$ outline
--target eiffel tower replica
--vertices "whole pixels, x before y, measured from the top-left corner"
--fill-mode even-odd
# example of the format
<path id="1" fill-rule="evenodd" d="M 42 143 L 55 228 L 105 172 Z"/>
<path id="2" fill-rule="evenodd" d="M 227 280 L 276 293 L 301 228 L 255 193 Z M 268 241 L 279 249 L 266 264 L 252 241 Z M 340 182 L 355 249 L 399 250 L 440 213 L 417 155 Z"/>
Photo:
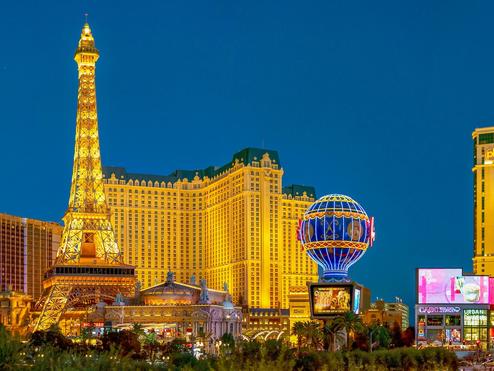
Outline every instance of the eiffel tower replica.
<path id="1" fill-rule="evenodd" d="M 33 330 L 45 330 L 58 323 L 64 312 L 73 309 L 86 308 L 102 301 L 113 303 L 116 295 L 133 296 L 135 287 L 134 267 L 124 264 L 122 252 L 116 242 L 104 191 L 100 154 L 95 83 L 95 67 L 99 56 L 90 27 L 85 22 L 74 58 L 78 65 L 79 82 L 74 161 L 71 188 L 68 208 L 63 218 L 64 228 L 61 242 L 54 265 L 46 272 L 43 284 L 43 293 L 35 308 L 39 315 L 33 323 Z"/>

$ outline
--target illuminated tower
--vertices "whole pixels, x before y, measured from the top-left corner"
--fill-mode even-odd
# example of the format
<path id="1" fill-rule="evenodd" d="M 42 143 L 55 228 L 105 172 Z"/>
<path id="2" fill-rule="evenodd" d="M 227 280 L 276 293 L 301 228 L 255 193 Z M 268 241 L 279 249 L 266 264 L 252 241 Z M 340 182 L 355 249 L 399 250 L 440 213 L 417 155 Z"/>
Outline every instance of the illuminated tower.
<path id="1" fill-rule="evenodd" d="M 89 25 L 85 23 L 74 58 L 78 65 L 79 84 L 74 161 L 71 188 L 68 208 L 64 218 L 64 229 L 55 264 L 45 275 L 43 295 L 35 307 L 41 312 L 34 326 L 34 330 L 44 330 L 57 323 L 65 310 L 92 305 L 102 301 L 113 301 L 116 294 L 130 295 L 135 288 L 134 267 L 123 264 L 122 254 L 115 239 L 104 191 L 98 133 L 98 126 L 95 81 L 95 64 L 99 57 Z"/>
<path id="2" fill-rule="evenodd" d="M 474 193 L 474 237 L 473 260 L 473 269 L 475 274 L 481 274 L 494 275 L 494 127 L 477 128 L 472 134 L 474 150 L 473 157 Z"/>

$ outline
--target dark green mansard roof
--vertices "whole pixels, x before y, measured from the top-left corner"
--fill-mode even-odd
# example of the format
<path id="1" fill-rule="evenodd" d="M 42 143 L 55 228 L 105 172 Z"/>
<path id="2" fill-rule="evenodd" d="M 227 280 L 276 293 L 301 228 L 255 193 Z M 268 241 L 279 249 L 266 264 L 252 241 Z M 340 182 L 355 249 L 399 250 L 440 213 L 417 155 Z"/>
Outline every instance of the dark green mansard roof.
<path id="1" fill-rule="evenodd" d="M 203 179 L 206 176 L 211 178 L 228 170 L 236 160 L 249 166 L 254 161 L 260 161 L 265 153 L 268 153 L 271 160 L 280 167 L 279 156 L 277 151 L 255 148 L 246 148 L 233 155 L 232 161 L 222 167 L 210 166 L 204 169 L 188 170 L 177 169 L 167 176 L 162 176 L 147 174 L 129 173 L 122 167 L 103 167 L 103 173 L 105 178 L 110 178 L 113 172 L 118 180 L 142 180 L 156 182 L 154 181 L 174 182 L 180 179 L 186 178 L 189 180 L 193 180 L 196 175 Z"/>
<path id="2" fill-rule="evenodd" d="M 235 161 L 248 165 L 252 164 L 253 161 L 261 161 L 264 154 L 268 153 L 272 162 L 281 168 L 278 152 L 273 150 L 269 150 L 257 148 L 246 148 L 234 154 L 231 162 L 226 164 L 221 167 L 210 166 L 204 169 L 188 170 L 175 170 L 170 174 L 165 176 L 148 174 L 132 173 L 127 172 L 125 168 L 121 167 L 115 167 L 107 166 L 103 167 L 103 174 L 104 178 L 110 178 L 113 173 L 117 179 L 126 181 L 131 180 L 158 182 L 173 183 L 181 179 L 187 178 L 190 182 L 196 175 L 200 178 L 208 177 L 212 178 L 230 169 Z M 295 196 L 302 196 L 304 191 L 310 197 L 315 197 L 315 187 L 299 185 L 290 185 L 283 188 L 283 193 Z"/>
<path id="3" fill-rule="evenodd" d="M 252 161 L 260 161 L 265 153 L 269 154 L 270 159 L 280 167 L 281 165 L 279 160 L 279 156 L 277 151 L 250 147 L 242 150 L 233 155 L 233 162 L 238 158 L 238 161 L 247 165 L 252 163 Z"/>
<path id="4" fill-rule="evenodd" d="M 113 173 L 118 180 L 122 180 L 129 181 L 127 180 L 152 181 L 153 183 L 156 181 L 160 183 L 163 182 L 167 183 L 169 182 L 174 183 L 179 179 L 174 176 L 166 176 L 146 174 L 132 173 L 128 173 L 124 167 L 120 167 L 104 166 L 103 169 L 103 178 L 110 178 Z"/>
<path id="5" fill-rule="evenodd" d="M 294 184 L 283 187 L 282 192 L 284 194 L 295 196 L 302 196 L 305 191 L 307 196 L 307 197 L 316 198 L 316 195 L 315 188 L 311 186 L 297 185 Z"/>

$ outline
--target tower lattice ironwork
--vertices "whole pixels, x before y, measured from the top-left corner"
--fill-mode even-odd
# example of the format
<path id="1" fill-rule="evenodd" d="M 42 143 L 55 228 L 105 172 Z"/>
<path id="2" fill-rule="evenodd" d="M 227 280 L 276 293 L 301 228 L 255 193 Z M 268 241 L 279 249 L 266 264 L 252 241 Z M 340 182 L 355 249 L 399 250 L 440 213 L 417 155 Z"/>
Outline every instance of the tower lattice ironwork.
<path id="1" fill-rule="evenodd" d="M 128 296 L 133 295 L 135 282 L 134 267 L 124 264 L 122 252 L 116 242 L 110 219 L 110 213 L 105 196 L 103 183 L 99 141 L 95 80 L 95 69 L 99 54 L 89 25 L 85 22 L 74 58 L 78 65 L 79 84 L 74 159 L 71 188 L 68 208 L 64 218 L 64 227 L 62 239 L 54 266 L 47 272 L 43 283 L 44 291 L 35 308 L 40 314 L 35 321 L 33 330 L 45 330 L 59 321 L 62 314 L 68 309 L 90 306 L 102 301 L 113 301 L 118 293 Z"/>

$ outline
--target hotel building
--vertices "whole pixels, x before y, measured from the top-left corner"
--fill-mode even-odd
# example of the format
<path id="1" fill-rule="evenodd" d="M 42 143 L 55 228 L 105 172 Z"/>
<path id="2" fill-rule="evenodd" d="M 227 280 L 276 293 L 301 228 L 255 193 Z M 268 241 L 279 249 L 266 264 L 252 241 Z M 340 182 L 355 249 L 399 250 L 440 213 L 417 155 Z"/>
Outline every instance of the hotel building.
<path id="1" fill-rule="evenodd" d="M 473 270 L 475 274 L 481 274 L 494 275 L 494 127 L 477 128 L 472 134 L 473 142 L 473 164 L 474 186 L 474 237 L 473 246 Z"/>
<path id="2" fill-rule="evenodd" d="M 22 292 L 31 296 L 34 300 L 38 299 L 42 291 L 42 282 L 44 273 L 52 264 L 55 258 L 60 241 L 62 226 L 57 223 L 19 217 L 0 213 L 0 291 L 9 291 Z"/>
<path id="3" fill-rule="evenodd" d="M 276 151 L 252 148 L 247 148 L 235 154 L 230 162 L 221 167 L 210 167 L 199 170 L 177 170 L 166 176 L 130 173 L 120 167 L 104 167 L 105 190 L 111 210 L 111 221 L 115 231 L 117 242 L 123 249 L 125 262 L 136 267 L 137 277 L 145 288 L 163 282 L 168 271 L 174 271 L 177 281 L 187 282 L 192 275 L 206 278 L 209 287 L 220 291 L 226 283 L 230 288 L 234 303 L 254 308 L 288 308 L 288 294 L 291 286 L 305 286 L 306 281 L 318 281 L 317 267 L 303 251 L 297 237 L 298 220 L 315 199 L 315 191 L 313 187 L 294 185 L 282 186 L 283 171 Z"/>
<path id="4" fill-rule="evenodd" d="M 492 310 L 494 302 L 494 278 L 484 275 L 477 275 L 465 274 L 461 268 L 417 268 L 417 303 L 415 307 L 415 327 L 417 344 L 421 346 L 434 345 L 449 345 L 456 347 L 477 349 L 477 347 L 488 348 L 494 343 L 494 311 Z"/>

